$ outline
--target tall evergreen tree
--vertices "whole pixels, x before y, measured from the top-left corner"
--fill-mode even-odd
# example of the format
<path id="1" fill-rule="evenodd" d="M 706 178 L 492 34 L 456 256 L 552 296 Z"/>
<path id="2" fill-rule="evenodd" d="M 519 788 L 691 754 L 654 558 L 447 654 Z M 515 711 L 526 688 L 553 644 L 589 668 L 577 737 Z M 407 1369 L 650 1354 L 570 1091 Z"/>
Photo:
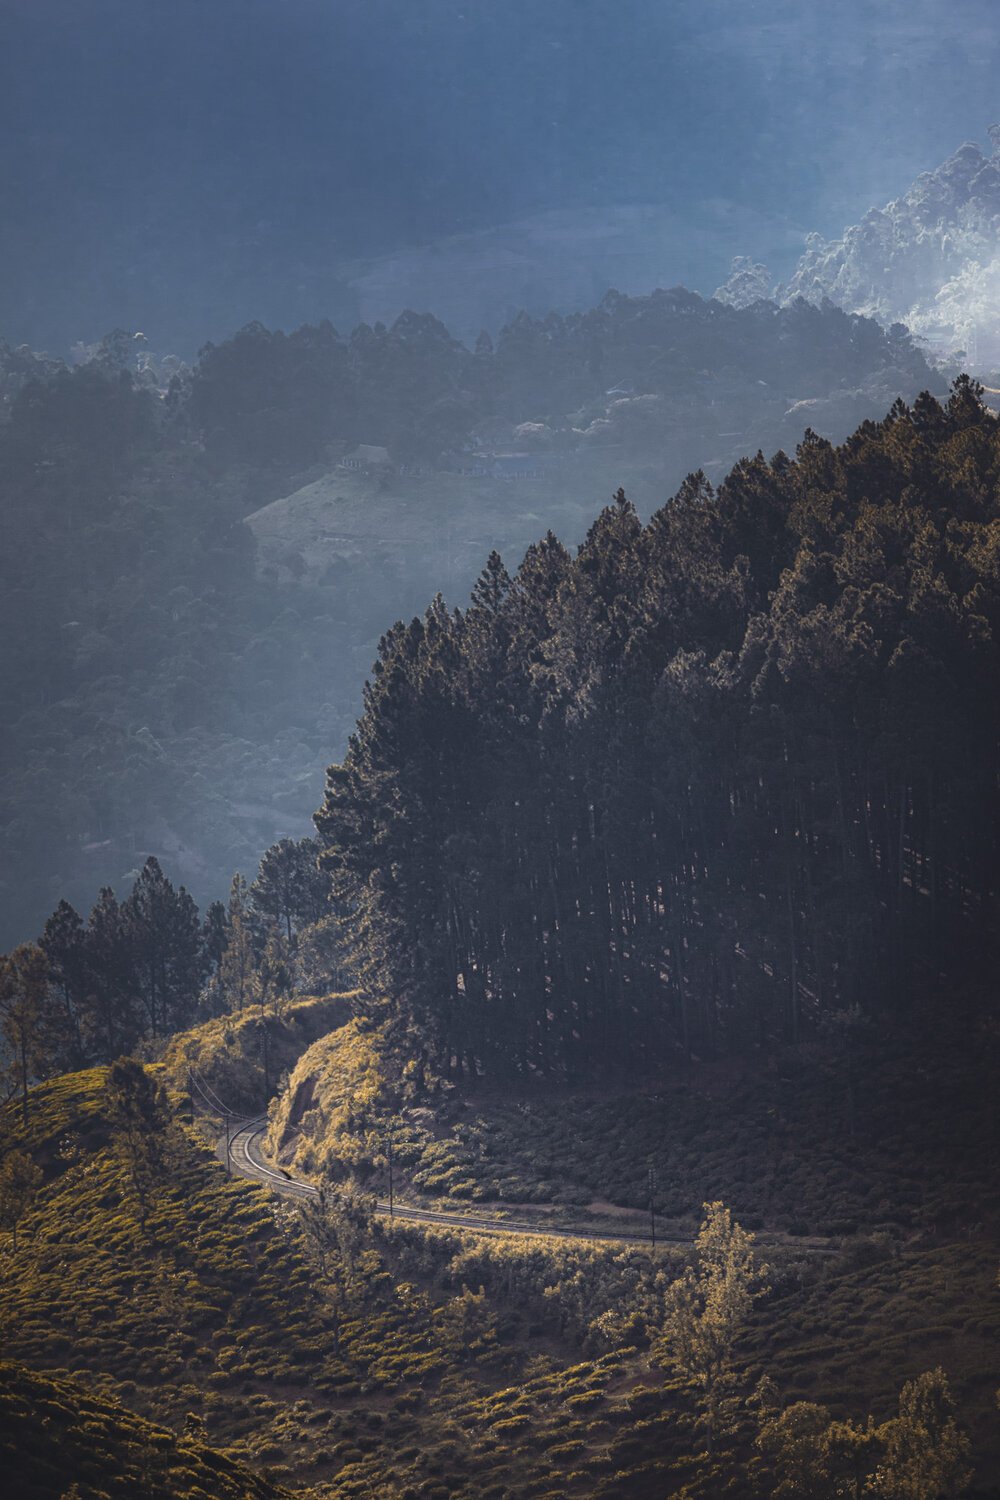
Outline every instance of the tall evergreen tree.
<path id="1" fill-rule="evenodd" d="M 145 1226 L 151 1195 L 164 1162 L 167 1129 L 170 1123 L 170 1112 L 162 1090 L 142 1064 L 132 1058 L 122 1057 L 110 1065 L 105 1079 L 102 1102 L 136 1199 L 141 1223 Z"/>
<path id="2" fill-rule="evenodd" d="M 86 933 L 82 918 L 69 903 L 63 899 L 47 920 L 39 943 L 49 962 L 50 979 L 61 1001 L 62 1013 L 62 1030 L 65 1040 L 65 1049 L 60 1061 L 68 1069 L 81 1066 L 85 1058 L 84 1024 L 89 990 L 89 980 Z"/>
<path id="3" fill-rule="evenodd" d="M 29 1105 L 29 1085 L 50 1070 L 52 1056 L 50 1018 L 48 1011 L 49 989 L 49 968 L 46 954 L 35 944 L 22 944 L 0 959 L 0 1035 L 4 1046 L 6 1069 L 13 1078 L 21 1101 L 22 1120 L 27 1124 Z"/>
<path id="4" fill-rule="evenodd" d="M 256 961 L 247 888 L 245 878 L 237 872 L 233 877 L 227 911 L 227 940 L 219 965 L 218 981 L 223 1003 L 230 1011 L 241 1012 L 253 999 Z"/>
<path id="5" fill-rule="evenodd" d="M 286 940 L 290 945 L 297 928 L 319 921 L 328 905 L 329 877 L 317 867 L 319 848 L 316 839 L 306 838 L 296 841 L 285 837 L 267 850 L 262 858 L 258 875 L 249 890 L 253 907 L 266 921 L 279 923 L 284 929 Z"/>
<path id="6" fill-rule="evenodd" d="M 226 905 L 222 902 L 217 900 L 210 903 L 202 925 L 202 939 L 206 963 L 212 978 L 217 975 L 229 938 L 229 926 Z"/>
<path id="7" fill-rule="evenodd" d="M 109 1058 L 132 1046 L 141 1033 L 141 1019 L 138 1012 L 138 981 L 132 939 L 124 911 L 110 888 L 104 887 L 89 916 L 86 937 L 88 987 L 84 1034 L 92 1051 L 102 1058 Z"/>
<path id="8" fill-rule="evenodd" d="M 155 1037 L 188 1024 L 200 984 L 207 968 L 197 907 L 183 887 L 175 891 L 154 856 L 148 858 L 122 911 L 131 940 L 141 999 L 147 1016 L 150 1034 Z"/>

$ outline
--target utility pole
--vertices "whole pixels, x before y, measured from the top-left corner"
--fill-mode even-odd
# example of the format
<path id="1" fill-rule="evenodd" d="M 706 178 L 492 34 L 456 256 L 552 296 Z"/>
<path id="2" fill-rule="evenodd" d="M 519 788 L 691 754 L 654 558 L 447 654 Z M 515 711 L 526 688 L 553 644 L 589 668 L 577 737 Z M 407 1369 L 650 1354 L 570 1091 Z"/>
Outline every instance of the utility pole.
<path id="1" fill-rule="evenodd" d="M 651 1160 L 648 1166 L 648 1191 L 650 1218 L 651 1256 L 655 1257 L 656 1243 L 655 1208 L 656 1173 Z"/>
<path id="2" fill-rule="evenodd" d="M 258 1038 L 264 1075 L 264 1096 L 266 1104 L 270 1094 L 269 1065 L 269 1039 L 266 1019 L 262 1015 L 258 1023 Z"/>
<path id="3" fill-rule="evenodd" d="M 394 1217 L 393 1174 L 393 1160 L 391 1126 L 390 1124 L 386 1137 L 388 1172 L 388 1190 L 389 1212 L 390 1219 Z"/>
<path id="4" fill-rule="evenodd" d="M 225 1121 L 226 1141 L 226 1163 L 227 1177 L 231 1179 L 232 1175 L 231 1154 L 231 1117 L 227 1111 L 224 1117 Z"/>

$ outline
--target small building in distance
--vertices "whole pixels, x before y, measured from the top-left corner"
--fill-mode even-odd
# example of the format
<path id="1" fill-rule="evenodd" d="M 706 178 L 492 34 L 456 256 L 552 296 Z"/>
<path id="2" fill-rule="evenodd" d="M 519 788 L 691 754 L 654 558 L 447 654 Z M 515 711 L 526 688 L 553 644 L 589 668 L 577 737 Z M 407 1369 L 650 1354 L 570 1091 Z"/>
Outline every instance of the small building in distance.
<path id="1" fill-rule="evenodd" d="M 383 472 L 395 470 L 388 449 L 381 445 L 359 444 L 355 449 L 339 460 L 338 468 L 369 474 L 376 471 Z"/>
<path id="2" fill-rule="evenodd" d="M 477 451 L 470 454 L 459 455 L 459 472 L 466 476 L 490 478 L 512 483 L 537 480 L 542 477 L 538 454 L 523 452 L 493 452 Z"/>

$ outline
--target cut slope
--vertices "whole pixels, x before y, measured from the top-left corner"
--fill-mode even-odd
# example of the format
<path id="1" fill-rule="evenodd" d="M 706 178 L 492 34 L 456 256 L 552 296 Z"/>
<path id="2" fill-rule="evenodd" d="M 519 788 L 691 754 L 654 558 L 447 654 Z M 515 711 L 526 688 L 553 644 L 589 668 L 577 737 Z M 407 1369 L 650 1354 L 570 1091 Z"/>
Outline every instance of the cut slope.
<path id="1" fill-rule="evenodd" d="M 297 998 L 288 1005 L 280 1016 L 261 1016 L 258 1007 L 248 1007 L 244 1012 L 226 1014 L 171 1037 L 162 1056 L 167 1081 L 177 1090 L 186 1094 L 193 1074 L 197 1081 L 194 1088 L 196 1109 L 220 1103 L 233 1112 L 250 1115 L 265 1107 L 271 1089 L 313 1042 L 344 1025 L 351 1013 L 351 995 Z"/>

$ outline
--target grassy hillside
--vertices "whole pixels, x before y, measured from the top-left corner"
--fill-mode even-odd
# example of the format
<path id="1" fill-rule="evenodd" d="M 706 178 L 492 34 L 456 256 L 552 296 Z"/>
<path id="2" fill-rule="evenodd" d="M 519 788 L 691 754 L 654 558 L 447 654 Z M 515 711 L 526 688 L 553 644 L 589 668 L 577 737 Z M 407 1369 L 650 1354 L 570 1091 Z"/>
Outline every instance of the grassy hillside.
<path id="1" fill-rule="evenodd" d="M 965 1237 L 910 1250 L 877 1243 L 859 1247 L 824 1278 L 775 1303 L 766 1320 L 747 1341 L 745 1360 L 756 1370 L 769 1372 L 785 1402 L 805 1400 L 827 1403 L 840 1418 L 870 1411 L 880 1420 L 891 1416 L 896 1392 L 903 1381 L 939 1364 L 948 1372 L 961 1418 L 972 1434 L 982 1490 L 994 1494 L 1000 1479 L 1000 1437 L 996 1397 L 1000 1377 L 1000 1297 L 997 1290 L 998 1243 L 995 1235 L 971 1232 Z"/>
<path id="2" fill-rule="evenodd" d="M 787 1055 L 770 1068 L 703 1066 L 643 1097 L 547 1090 L 518 1099 L 455 1089 L 439 1081 L 418 1092 L 413 1080 L 398 1081 L 380 1031 L 355 1020 L 304 1053 L 272 1115 L 270 1150 L 295 1171 L 334 1180 L 351 1177 L 384 1194 L 386 1136 L 393 1134 L 397 1194 L 413 1201 L 569 1225 L 636 1228 L 648 1203 L 648 1162 L 656 1162 L 658 1228 L 662 1237 L 693 1235 L 702 1201 L 722 1196 L 765 1243 L 776 1283 L 743 1352 L 746 1390 L 767 1372 L 786 1403 L 805 1399 L 827 1403 L 839 1419 L 890 1416 L 901 1382 L 939 1364 L 949 1373 L 962 1419 L 972 1432 L 983 1485 L 1000 1479 L 996 1404 L 1000 1304 L 996 1283 L 1000 1219 L 996 1185 L 995 1042 L 981 1034 L 971 1050 L 961 1028 L 924 1034 L 905 1052 L 871 1038 L 850 1063 L 830 1049 Z M 383 1224 L 377 1230 L 407 1272 L 416 1265 L 453 1290 L 481 1286 L 490 1305 L 517 1306 L 541 1330 L 557 1326 L 590 1352 L 634 1341 L 644 1350 L 655 1327 L 664 1285 L 677 1271 L 684 1252 L 667 1247 L 651 1280 L 647 1250 L 590 1247 L 586 1252 L 563 1244 Z M 615 1411 L 624 1429 L 609 1445 L 579 1420 L 567 1442 L 588 1461 L 589 1493 L 639 1493 L 664 1479 L 642 1444 L 654 1438 L 663 1451 L 665 1423 L 677 1442 L 677 1411 L 644 1428 Z M 734 1443 L 752 1463 L 753 1423 L 745 1413 Z M 692 1493 L 714 1494 L 715 1479 L 691 1477 Z"/>
<path id="3" fill-rule="evenodd" d="M 696 1424 L 697 1400 L 681 1377 L 654 1359 L 667 1291 L 691 1253 L 682 1245 L 615 1244 L 483 1234 L 374 1219 L 363 1188 L 380 1186 L 379 1136 L 392 1118 L 408 1194 L 433 1163 L 434 1141 L 477 1188 L 511 1177 L 538 1196 L 562 1158 L 576 1185 L 558 1211 L 573 1218 L 601 1192 L 606 1209 L 635 1200 L 641 1186 L 625 1167 L 651 1140 L 675 1142 L 660 1193 L 677 1195 L 676 1233 L 693 1229 L 701 1195 L 731 1191 L 740 1214 L 788 1226 L 801 1199 L 804 1228 L 836 1229 L 820 1254 L 810 1236 L 781 1231 L 766 1244 L 772 1284 L 738 1353 L 738 1388 L 744 1397 L 767 1372 L 782 1401 L 823 1400 L 838 1417 L 885 1419 L 903 1380 L 939 1363 L 948 1372 L 962 1424 L 971 1431 L 981 1495 L 1000 1477 L 995 1404 L 1000 1303 L 996 1288 L 997 1239 L 984 1158 L 968 1154 L 968 1172 L 947 1195 L 925 1131 L 892 1100 L 872 1058 L 860 1075 L 854 1139 L 843 1129 L 841 1078 L 817 1087 L 828 1058 L 795 1075 L 701 1076 L 629 1105 L 606 1098 L 461 1099 L 445 1085 L 391 1085 L 379 1033 L 352 1019 L 307 1049 L 273 1111 L 272 1133 L 291 1160 L 341 1183 L 304 1215 L 245 1181 L 232 1181 L 186 1125 L 172 1124 L 163 1136 L 163 1167 L 143 1212 L 103 1104 L 103 1069 L 61 1078 L 35 1089 L 27 1129 L 8 1111 L 5 1136 L 37 1157 L 46 1179 L 0 1275 L 0 1313 L 8 1357 L 57 1378 L 16 1375 L 4 1410 L 29 1413 L 6 1441 L 40 1464 L 38 1433 L 50 1400 L 68 1411 L 59 1450 L 88 1463 L 72 1477 L 115 1495 L 111 1483 L 155 1449 L 165 1494 L 230 1493 L 199 1478 L 201 1464 L 251 1465 L 263 1496 L 282 1484 L 321 1500 L 568 1497 L 746 1497 L 774 1490 L 754 1448 L 755 1410 L 743 1403 L 710 1458 Z M 208 1025 L 172 1043 L 162 1077 L 190 1058 L 221 1083 L 245 1078 L 252 1021 Z M 290 1033 L 343 1019 L 346 1000 L 307 1003 L 286 1021 Z M 956 1141 L 981 1124 L 981 1099 L 967 1086 L 953 1115 Z M 752 1161 L 769 1110 L 776 1148 L 757 1180 Z M 61 1393 L 70 1379 L 87 1394 L 75 1403 Z M 803 1192 L 810 1160 L 820 1187 Z M 905 1198 L 922 1181 L 920 1204 Z"/>
<path id="4" fill-rule="evenodd" d="M 259 1461 L 270 1440 L 269 1423 L 229 1394 L 244 1381 L 279 1379 L 298 1387 L 348 1378 L 339 1361 L 325 1361 L 325 1323 L 301 1255 L 282 1231 L 264 1195 L 225 1181 L 210 1152 L 180 1127 L 170 1132 L 166 1170 L 155 1188 L 144 1225 L 121 1155 L 114 1149 L 101 1103 L 102 1069 L 45 1085 L 36 1092 L 28 1138 L 46 1172 L 46 1182 L 0 1285 L 0 1304 L 10 1353 L 38 1368 L 60 1368 L 124 1399 L 137 1411 L 179 1429 L 190 1409 L 202 1414 L 211 1441 Z M 58 1138 L 43 1124 L 52 1095 L 60 1111 Z M 298 1338 L 287 1337 L 287 1324 L 292 1321 L 308 1330 Z M 280 1459 L 283 1449 L 262 1456 Z"/>
<path id="5" fill-rule="evenodd" d="M 531 1323 L 523 1309 L 480 1302 L 478 1284 L 441 1275 L 434 1257 L 372 1235 L 363 1211 L 335 1214 L 321 1239 L 304 1234 L 296 1213 L 244 1181 L 228 1183 L 215 1159 L 181 1126 L 169 1131 L 168 1163 L 143 1220 L 102 1110 L 100 1070 L 57 1080 L 35 1091 L 27 1132 L 8 1118 L 8 1139 L 34 1150 L 47 1179 L 0 1279 L 0 1309 L 8 1353 L 35 1369 L 66 1371 L 92 1390 L 180 1433 L 190 1412 L 203 1420 L 208 1441 L 241 1462 L 250 1462 L 276 1482 L 320 1485 L 322 1494 L 368 1496 L 400 1472 L 430 1495 L 446 1479 L 451 1493 L 479 1494 L 475 1450 L 485 1439 L 475 1403 L 515 1401 L 529 1372 L 544 1370 L 549 1393 L 542 1405 L 580 1393 L 588 1380 L 607 1381 L 609 1366 L 581 1360 L 578 1339 L 549 1297 L 545 1323 Z M 533 1445 L 518 1440 L 496 1460 L 513 1482 L 526 1487 L 538 1469 Z M 548 1280 L 547 1262 L 532 1245 L 533 1277 Z M 470 1410 L 468 1427 L 454 1417 L 459 1394 Z M 533 1423 L 503 1429 L 509 1439 Z M 641 1372 L 630 1365 L 627 1386 Z"/>
<path id="6" fill-rule="evenodd" d="M 337 469 L 246 517 L 257 544 L 259 567 L 275 569 L 281 578 L 319 584 L 346 561 L 365 566 L 374 554 L 390 566 L 433 573 L 437 584 L 451 597 L 462 598 L 468 592 L 484 559 L 493 548 L 517 556 L 549 526 L 569 536 L 583 536 L 592 512 L 615 479 L 615 470 L 595 473 L 593 461 L 583 464 L 569 456 L 547 472 L 545 481 L 517 485 L 445 471 L 416 476 L 392 474 L 384 477 Z"/>
<path id="7" fill-rule="evenodd" d="M 198 1419 L 191 1419 L 183 1436 L 138 1417 L 117 1401 L 92 1397 L 77 1381 L 38 1374 L 14 1363 L 0 1362 L 0 1462 L 6 1475 L 6 1494 L 27 1500 L 57 1500 L 65 1495 L 77 1500 L 129 1500 L 139 1494 L 152 1500 L 192 1500 L 210 1495 L 215 1500 L 269 1500 L 288 1493 L 255 1474 L 251 1469 L 214 1450 L 198 1437 Z"/>

